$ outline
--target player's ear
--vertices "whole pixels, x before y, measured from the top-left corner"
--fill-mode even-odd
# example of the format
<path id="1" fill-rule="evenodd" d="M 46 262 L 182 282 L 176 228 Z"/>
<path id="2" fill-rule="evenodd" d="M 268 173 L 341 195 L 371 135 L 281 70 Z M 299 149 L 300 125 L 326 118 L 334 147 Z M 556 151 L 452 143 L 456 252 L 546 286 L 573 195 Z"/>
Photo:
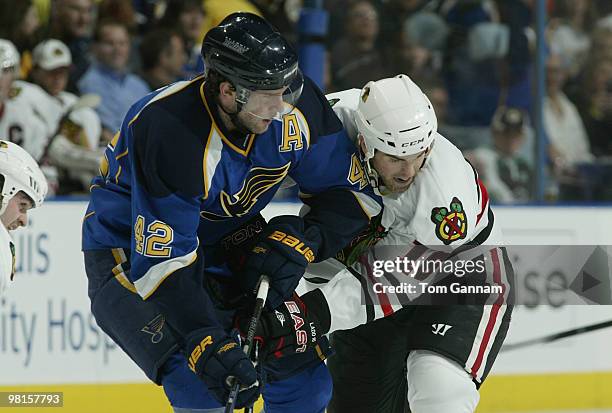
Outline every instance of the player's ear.
<path id="1" fill-rule="evenodd" d="M 234 112 L 236 107 L 236 93 L 235 89 L 231 83 L 227 81 L 222 81 L 219 85 L 218 103 L 227 111 Z"/>
<path id="2" fill-rule="evenodd" d="M 219 88 L 220 95 L 224 97 L 233 97 L 235 94 L 235 89 L 231 83 L 226 81 L 220 83 Z"/>

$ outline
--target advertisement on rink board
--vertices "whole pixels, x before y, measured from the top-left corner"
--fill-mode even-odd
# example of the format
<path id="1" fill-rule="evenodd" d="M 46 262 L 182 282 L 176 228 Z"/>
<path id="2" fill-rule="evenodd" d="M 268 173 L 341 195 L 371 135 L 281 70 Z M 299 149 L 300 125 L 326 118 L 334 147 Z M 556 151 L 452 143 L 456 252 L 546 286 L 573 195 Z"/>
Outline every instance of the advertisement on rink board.
<path id="1" fill-rule="evenodd" d="M 30 226 L 13 233 L 17 254 L 17 275 L 7 293 L 0 298 L 0 366 L 12 374 L 0 374 L 0 385 L 114 382 L 146 382 L 144 375 L 124 353 L 98 327 L 90 311 L 86 277 L 80 248 L 82 219 L 86 206 L 85 202 L 47 202 L 42 209 L 30 212 Z M 549 268 L 543 269 L 536 266 L 526 266 L 524 257 L 510 255 L 517 265 L 517 287 L 525 301 L 516 307 L 506 343 L 515 343 L 612 318 L 612 307 L 600 305 L 571 305 L 572 276 Z M 612 210 L 601 208 L 527 208 L 495 207 L 496 219 L 502 226 L 505 242 L 510 245 L 612 245 L 612 236 L 604 228 L 612 228 Z M 501 353 L 491 374 L 519 373 L 524 374 L 564 371 L 612 371 L 612 353 L 606 350 L 606 344 L 612 341 L 611 328 L 568 339 L 544 346 L 537 346 Z M 263 212 L 266 217 L 281 214 L 296 214 L 299 210 L 300 204 L 272 204 Z"/>
<path id="2" fill-rule="evenodd" d="M 0 366 L 12 374 L 0 374 L 0 385 L 74 383 L 132 381 L 145 381 L 144 375 L 97 325 L 91 313 L 81 249 L 81 224 L 86 206 L 85 202 L 47 202 L 43 207 L 29 212 L 29 225 L 12 233 L 16 250 L 16 275 L 8 290 L 0 299 Z"/>

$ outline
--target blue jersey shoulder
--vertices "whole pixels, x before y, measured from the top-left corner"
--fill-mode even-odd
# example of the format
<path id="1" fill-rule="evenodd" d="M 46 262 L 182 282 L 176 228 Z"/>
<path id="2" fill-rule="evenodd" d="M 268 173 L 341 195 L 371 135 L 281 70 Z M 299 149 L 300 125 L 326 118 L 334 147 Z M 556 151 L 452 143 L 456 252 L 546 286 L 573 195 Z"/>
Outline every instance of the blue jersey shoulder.
<path id="1" fill-rule="evenodd" d="M 189 82 L 187 86 L 173 90 L 169 88 L 161 90 L 162 95 L 147 103 L 130 125 L 131 145 L 133 149 L 132 161 L 137 182 L 142 185 L 151 196 L 162 197 L 172 193 L 180 193 L 189 197 L 197 196 L 203 193 L 203 178 L 202 165 L 206 143 L 212 125 L 212 121 L 205 108 L 203 100 L 203 80 Z"/>

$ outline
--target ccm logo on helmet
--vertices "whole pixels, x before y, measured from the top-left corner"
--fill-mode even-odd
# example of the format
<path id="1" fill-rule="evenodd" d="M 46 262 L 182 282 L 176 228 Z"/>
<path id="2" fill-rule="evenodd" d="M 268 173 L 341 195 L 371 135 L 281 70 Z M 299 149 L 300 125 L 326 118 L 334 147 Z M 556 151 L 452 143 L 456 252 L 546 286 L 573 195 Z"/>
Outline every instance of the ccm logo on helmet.
<path id="1" fill-rule="evenodd" d="M 315 257 L 313 252 L 310 247 L 306 247 L 304 243 L 297 238 L 277 230 L 268 236 L 269 239 L 280 242 L 294 249 L 306 259 L 309 263 L 314 261 Z"/>
<path id="2" fill-rule="evenodd" d="M 410 142 L 406 142 L 401 145 L 403 147 L 407 147 L 412 146 L 423 143 L 425 139 L 426 138 L 421 138 L 421 139 L 414 141 Z"/>

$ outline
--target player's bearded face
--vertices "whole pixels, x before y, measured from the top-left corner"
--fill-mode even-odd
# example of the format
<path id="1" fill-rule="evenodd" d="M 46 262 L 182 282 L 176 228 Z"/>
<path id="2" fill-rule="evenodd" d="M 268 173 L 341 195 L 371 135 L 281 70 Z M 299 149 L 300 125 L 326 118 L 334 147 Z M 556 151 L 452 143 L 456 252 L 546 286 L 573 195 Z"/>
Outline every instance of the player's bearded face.
<path id="1" fill-rule="evenodd" d="M 377 172 L 382 183 L 388 192 L 395 193 L 401 193 L 405 191 L 410 187 L 420 170 L 425 160 L 429 150 L 425 150 L 418 154 L 401 157 L 392 156 L 376 150 L 374 157 L 370 161 L 372 166 Z"/>
<path id="2" fill-rule="evenodd" d="M 6 210 L 4 212 L 0 217 L 0 219 L 7 230 L 14 230 L 22 226 L 26 226 L 28 221 L 27 216 L 27 211 L 33 207 L 33 204 L 30 198 L 22 192 L 19 192 L 9 200 Z"/>
<path id="3" fill-rule="evenodd" d="M 257 134 L 264 133 L 268 128 L 274 119 L 280 119 L 281 116 L 291 111 L 294 108 L 283 99 L 283 94 L 287 88 L 282 88 L 273 90 L 251 91 L 248 100 L 241 110 L 238 114 L 238 118 L 243 125 L 251 132 Z"/>

